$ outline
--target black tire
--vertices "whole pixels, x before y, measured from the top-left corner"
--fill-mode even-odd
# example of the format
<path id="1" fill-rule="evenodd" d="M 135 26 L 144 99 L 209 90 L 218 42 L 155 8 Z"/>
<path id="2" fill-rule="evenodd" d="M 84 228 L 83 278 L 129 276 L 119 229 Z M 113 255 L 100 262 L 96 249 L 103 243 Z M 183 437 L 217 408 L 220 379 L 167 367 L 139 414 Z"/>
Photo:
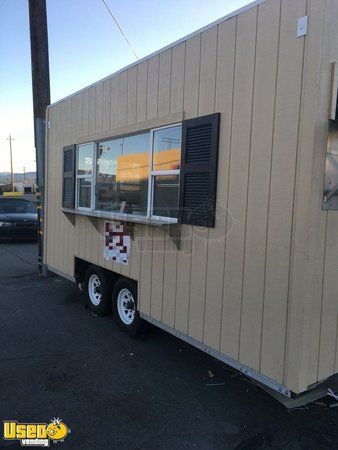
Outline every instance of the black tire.
<path id="1" fill-rule="evenodd" d="M 114 286 L 113 290 L 112 299 L 112 308 L 114 317 L 120 329 L 126 333 L 130 336 L 136 336 L 141 332 L 143 322 L 137 309 L 137 284 L 133 281 L 123 277 L 118 279 Z M 123 318 L 120 313 L 118 304 L 122 299 L 119 300 L 119 294 L 123 295 L 122 290 L 125 290 L 125 296 L 126 302 L 129 307 L 129 311 L 133 310 L 135 313 L 130 313 L 133 318 L 128 319 L 132 321 L 130 323 L 126 323 L 126 313 Z M 133 300 L 128 299 L 130 298 L 128 292 L 132 295 Z M 128 311 L 126 308 L 124 312 Z"/>
<path id="2" fill-rule="evenodd" d="M 91 265 L 87 270 L 84 283 L 84 292 L 86 296 L 86 300 L 87 306 L 91 311 L 98 315 L 103 315 L 108 314 L 111 310 L 111 284 L 107 278 L 103 270 L 97 266 Z M 96 288 L 100 291 L 96 293 L 101 296 L 100 300 L 96 299 L 93 295 L 93 284 L 95 280 L 95 275 L 100 285 Z"/>

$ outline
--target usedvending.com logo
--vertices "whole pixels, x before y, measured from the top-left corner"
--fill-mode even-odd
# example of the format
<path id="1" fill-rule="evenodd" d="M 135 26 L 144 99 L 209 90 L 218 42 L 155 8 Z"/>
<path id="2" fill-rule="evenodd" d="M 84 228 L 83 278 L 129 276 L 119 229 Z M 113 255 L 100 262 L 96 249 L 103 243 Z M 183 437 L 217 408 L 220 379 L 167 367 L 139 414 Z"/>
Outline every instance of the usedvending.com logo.
<path id="1" fill-rule="evenodd" d="M 63 442 L 65 438 L 71 431 L 63 421 L 59 418 L 55 418 L 49 423 L 21 423 L 11 420 L 4 420 L 4 426 L 3 439 L 11 441 L 19 440 L 21 445 L 21 446 L 32 447 L 49 447 L 51 441 L 54 443 Z"/>

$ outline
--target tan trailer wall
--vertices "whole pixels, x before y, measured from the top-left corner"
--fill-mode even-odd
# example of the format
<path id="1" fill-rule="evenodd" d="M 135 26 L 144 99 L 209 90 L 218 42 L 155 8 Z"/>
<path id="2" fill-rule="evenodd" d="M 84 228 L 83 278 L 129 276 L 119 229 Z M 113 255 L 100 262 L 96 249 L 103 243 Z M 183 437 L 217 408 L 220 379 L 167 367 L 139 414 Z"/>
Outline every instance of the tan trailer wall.
<path id="1" fill-rule="evenodd" d="M 332 334 L 319 323 L 329 315 L 331 331 L 337 327 L 337 287 L 334 270 L 337 244 L 327 249 L 325 268 L 323 272 L 325 234 L 337 235 L 338 213 L 318 212 L 321 205 L 325 127 L 317 107 L 320 91 L 318 87 L 323 69 L 325 81 L 321 80 L 322 92 L 327 88 L 328 59 L 323 58 L 324 46 L 323 28 L 327 0 L 268 0 L 136 65 L 49 108 L 47 178 L 46 265 L 73 277 L 74 255 L 137 280 L 141 311 L 272 378 L 297 392 L 305 389 L 309 383 L 332 372 Z M 215 112 L 221 112 L 216 228 L 182 226 L 182 249 L 178 252 L 166 229 L 137 224 L 128 267 L 103 260 L 103 220 L 93 221 L 83 216 L 76 216 L 75 225 L 61 212 L 62 146 L 144 127 L 175 122 L 180 117 L 190 118 Z M 297 20 L 304 15 L 309 15 L 308 37 L 297 38 Z M 317 333 L 310 333 L 313 323 L 312 312 L 316 317 Z M 307 248 L 308 239 L 315 241 L 317 234 L 321 240 Z M 315 361 L 309 346 L 318 350 Z M 311 358 L 311 377 L 306 369 L 308 362 Z M 330 362 L 324 360 L 329 349 Z M 315 139 L 317 145 L 315 155 L 313 151 Z M 315 127 L 321 121 L 320 131 Z"/>

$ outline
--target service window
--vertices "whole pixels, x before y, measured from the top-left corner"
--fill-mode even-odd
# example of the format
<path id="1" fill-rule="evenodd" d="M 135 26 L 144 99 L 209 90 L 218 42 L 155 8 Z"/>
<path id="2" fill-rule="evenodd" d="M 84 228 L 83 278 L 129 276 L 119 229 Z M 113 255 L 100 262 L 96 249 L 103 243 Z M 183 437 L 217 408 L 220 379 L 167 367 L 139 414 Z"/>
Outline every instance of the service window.
<path id="1" fill-rule="evenodd" d="M 68 145 L 63 148 L 63 182 L 62 205 L 66 210 L 75 208 L 95 212 L 106 212 L 133 216 L 143 219 L 147 219 L 209 227 L 215 227 L 216 196 L 220 113 L 215 113 L 210 115 L 189 119 L 181 123 L 161 127 L 133 134 L 80 145 Z"/>
<path id="2" fill-rule="evenodd" d="M 181 138 L 182 128 L 180 124 L 160 128 L 132 135 L 115 138 L 95 143 L 77 145 L 76 196 L 76 204 L 79 209 L 127 214 L 147 218 L 177 222 L 178 214 L 180 161 L 181 157 Z"/>

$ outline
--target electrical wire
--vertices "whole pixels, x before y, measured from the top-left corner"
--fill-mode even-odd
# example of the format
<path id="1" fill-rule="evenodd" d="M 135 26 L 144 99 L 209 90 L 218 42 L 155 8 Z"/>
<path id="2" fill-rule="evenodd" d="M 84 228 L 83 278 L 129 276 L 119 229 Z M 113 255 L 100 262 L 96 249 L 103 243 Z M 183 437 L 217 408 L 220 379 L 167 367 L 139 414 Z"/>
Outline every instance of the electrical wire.
<path id="1" fill-rule="evenodd" d="M 30 128 L 22 131 L 20 131 L 13 133 L 11 133 L 11 135 L 16 137 L 19 136 L 30 133 L 33 133 L 34 129 L 35 128 Z"/>
<path id="2" fill-rule="evenodd" d="M 20 139 L 22 135 L 30 133 L 33 133 L 34 129 L 35 128 L 31 128 L 21 131 L 19 131 L 14 133 L 10 133 L 12 137 L 13 140 L 15 140 L 19 135 L 18 139 Z M 8 139 L 8 134 L 5 136 L 1 136 L 0 140 L 1 139 Z"/>
<path id="3" fill-rule="evenodd" d="M 102 1 L 110 15 L 114 21 L 119 30 L 123 36 L 127 43 L 137 60 L 139 60 L 139 58 L 136 53 L 127 37 L 123 31 L 117 20 L 110 9 L 105 0 L 102 0 Z"/>
<path id="4" fill-rule="evenodd" d="M 32 131 L 35 129 L 32 127 L 27 129 L 19 131 L 18 131 L 14 133 L 13 134 L 15 135 L 27 133 Z"/>

